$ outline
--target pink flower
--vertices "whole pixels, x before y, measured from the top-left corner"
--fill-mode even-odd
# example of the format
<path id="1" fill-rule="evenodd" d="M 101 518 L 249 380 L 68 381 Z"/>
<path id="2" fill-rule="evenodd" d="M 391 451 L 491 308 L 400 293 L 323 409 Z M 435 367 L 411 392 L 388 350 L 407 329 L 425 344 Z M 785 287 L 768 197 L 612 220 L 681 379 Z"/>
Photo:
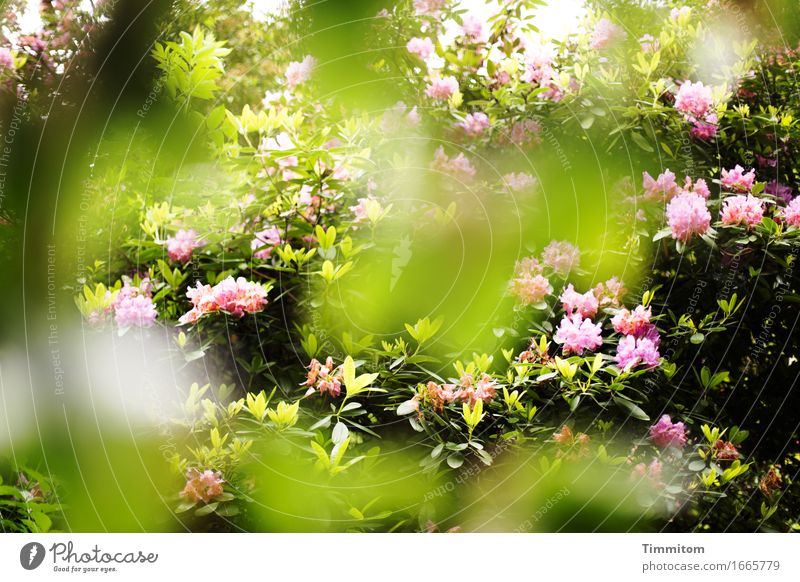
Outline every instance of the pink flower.
<path id="1" fill-rule="evenodd" d="M 604 283 L 599 283 L 593 290 L 594 294 L 598 301 L 599 307 L 618 307 L 626 291 L 623 283 L 617 277 L 613 277 Z"/>
<path id="2" fill-rule="evenodd" d="M 473 407 L 478 400 L 487 402 L 495 398 L 498 385 L 497 381 L 484 372 L 476 382 L 472 374 L 466 373 L 460 378 L 459 388 L 453 395 L 454 399 L 467 403 Z"/>
<path id="3" fill-rule="evenodd" d="M 534 305 L 543 301 L 545 297 L 554 291 L 548 279 L 540 274 L 532 275 L 528 273 L 512 280 L 511 285 L 511 293 L 515 296 L 525 305 Z"/>
<path id="4" fill-rule="evenodd" d="M 452 175 L 461 182 L 465 182 L 472 178 L 476 175 L 476 171 L 466 156 L 462 153 L 451 159 L 446 155 L 441 145 L 436 151 L 434 155 L 434 159 L 431 165 L 431 169 Z"/>
<path id="5" fill-rule="evenodd" d="M 675 108 L 686 116 L 694 118 L 703 118 L 712 106 L 712 92 L 710 87 L 704 86 L 702 82 L 693 83 L 688 80 L 681 84 L 675 99 Z"/>
<path id="6" fill-rule="evenodd" d="M 785 207 L 779 212 L 779 216 L 790 226 L 800 227 L 800 196 L 791 200 L 786 207 Z"/>
<path id="7" fill-rule="evenodd" d="M 627 36 L 624 30 L 619 26 L 604 18 L 597 22 L 590 38 L 590 47 L 596 50 L 603 49 L 616 40 L 624 38 Z"/>
<path id="8" fill-rule="evenodd" d="M 222 480 L 222 474 L 218 471 L 205 470 L 201 473 L 197 468 L 191 468 L 186 473 L 187 483 L 179 495 L 194 503 L 201 502 L 208 503 L 223 494 Z"/>
<path id="9" fill-rule="evenodd" d="M 667 169 L 659 175 L 657 179 L 653 179 L 648 172 L 643 172 L 643 187 L 645 190 L 645 197 L 650 199 L 663 200 L 669 200 L 678 194 L 681 190 L 675 180 L 675 174 Z"/>
<path id="10" fill-rule="evenodd" d="M 723 169 L 721 172 L 721 182 L 724 187 L 731 191 L 744 193 L 752 190 L 755 178 L 755 172 L 752 168 L 749 172 L 745 173 L 743 168 L 737 164 L 734 169 L 730 170 Z"/>
<path id="11" fill-rule="evenodd" d="M 541 142 L 540 134 L 541 130 L 541 124 L 537 121 L 533 119 L 527 119 L 515 122 L 512 126 L 508 137 L 508 141 L 513 144 L 519 146 L 523 146 L 531 144 L 537 144 Z"/>
<path id="12" fill-rule="evenodd" d="M 136 295 L 138 296 L 127 297 L 116 303 L 115 312 L 115 321 L 120 328 L 137 327 L 149 327 L 153 325 L 157 316 L 157 311 L 150 297 L 143 295 Z"/>
<path id="13" fill-rule="evenodd" d="M 138 286 L 132 285 L 129 278 L 124 277 L 124 284 L 117 294 L 111 306 L 114 312 L 115 320 L 119 328 L 138 327 L 150 327 L 155 323 L 157 316 L 157 311 L 152 301 L 151 284 L 149 279 L 142 280 Z"/>
<path id="14" fill-rule="evenodd" d="M 473 14 L 468 14 L 463 18 L 462 31 L 463 34 L 466 39 L 474 43 L 479 43 L 485 41 L 485 35 L 483 25 L 481 19 Z"/>
<path id="15" fill-rule="evenodd" d="M 429 97 L 439 100 L 445 100 L 450 98 L 459 88 L 458 82 L 455 77 L 449 76 L 442 78 L 437 76 L 432 78 L 426 87 L 425 93 Z"/>
<path id="16" fill-rule="evenodd" d="M 601 345 L 602 345 L 601 324 L 594 324 L 591 319 L 584 319 L 578 312 L 571 315 L 565 315 L 561 322 L 554 336 L 554 341 L 563 346 L 563 354 L 575 353 L 580 356 L 584 350 L 593 351 Z"/>
<path id="17" fill-rule="evenodd" d="M 710 191 L 706 182 L 704 179 L 697 179 L 692 186 L 692 180 L 687 176 L 685 179 L 684 190 L 692 190 L 696 194 L 702 197 L 707 200 L 710 196 Z"/>
<path id="18" fill-rule="evenodd" d="M 562 276 L 566 276 L 569 272 L 578 267 L 580 260 L 580 252 L 577 248 L 566 241 L 551 241 L 545 248 L 542 253 L 542 262 L 553 269 L 557 273 Z"/>
<path id="19" fill-rule="evenodd" d="M 531 276 L 543 273 L 543 267 L 535 257 L 525 257 L 515 262 L 515 274 L 518 276 Z"/>
<path id="20" fill-rule="evenodd" d="M 683 422 L 672 423 L 670 416 L 666 414 L 661 417 L 657 423 L 650 427 L 649 432 L 650 438 L 655 445 L 663 449 L 671 447 L 682 448 L 686 445 L 687 441 L 685 426 Z"/>
<path id="21" fill-rule="evenodd" d="M 667 220 L 672 232 L 672 238 L 683 242 L 687 241 L 694 235 L 704 235 L 710 228 L 711 215 L 707 208 L 705 199 L 696 193 L 684 191 L 669 202 L 666 209 Z"/>
<path id="22" fill-rule="evenodd" d="M 252 250 L 254 251 L 253 256 L 258 259 L 265 260 L 269 259 L 275 247 L 282 243 L 280 230 L 274 225 L 259 232 L 255 233 L 250 245 Z"/>
<path id="23" fill-rule="evenodd" d="M 615 360 L 620 368 L 626 369 L 630 369 L 640 364 L 643 364 L 650 368 L 658 365 L 660 360 L 660 356 L 657 345 L 650 339 L 646 337 L 637 338 L 632 335 L 628 335 L 621 339 L 618 345 Z"/>
<path id="24" fill-rule="evenodd" d="M 533 188 L 537 183 L 536 178 L 526 173 L 521 172 L 519 173 L 509 173 L 502 177 L 506 185 L 514 192 L 522 192 Z"/>
<path id="25" fill-rule="evenodd" d="M 685 6 L 678 8 L 672 8 L 670 12 L 670 16 L 671 20 L 676 21 L 681 17 L 690 14 L 691 8 L 687 6 Z"/>
<path id="26" fill-rule="evenodd" d="M 316 64 L 316 60 L 310 55 L 304 58 L 302 62 L 291 62 L 288 66 L 285 73 L 287 85 L 292 89 L 309 80 Z"/>
<path id="27" fill-rule="evenodd" d="M 718 439 L 715 443 L 713 447 L 717 460 L 724 461 L 732 461 L 737 459 L 741 456 L 737 449 L 736 445 L 731 442 Z"/>
<path id="28" fill-rule="evenodd" d="M 749 227 L 753 227 L 761 223 L 764 212 L 764 207 L 762 201 L 750 194 L 742 195 L 730 196 L 724 199 L 723 206 L 721 210 L 721 219 L 724 224 L 729 225 L 745 225 Z"/>
<path id="29" fill-rule="evenodd" d="M 426 59 L 434 53 L 435 48 L 433 43 L 430 38 L 426 37 L 422 38 L 414 37 L 409 40 L 406 47 L 409 52 L 418 56 L 423 59 Z"/>
<path id="30" fill-rule="evenodd" d="M 167 239 L 166 243 L 168 255 L 170 259 L 177 262 L 185 263 L 190 262 L 194 248 L 202 247 L 205 244 L 197 239 L 197 233 L 192 229 L 188 230 L 180 229 L 174 236 Z"/>
<path id="31" fill-rule="evenodd" d="M 630 312 L 627 308 L 623 308 L 612 318 L 611 322 L 614 329 L 617 333 L 639 337 L 645 334 L 649 326 L 652 313 L 650 307 L 645 307 L 640 305 Z"/>
<path id="32" fill-rule="evenodd" d="M 419 15 L 437 16 L 441 10 L 446 0 L 413 0 L 413 5 L 416 12 Z"/>
<path id="33" fill-rule="evenodd" d="M 242 276 L 235 280 L 230 276 L 212 287 L 197 282 L 196 287 L 187 289 L 187 295 L 194 307 L 188 312 L 179 318 L 179 324 L 193 323 L 205 315 L 222 310 L 236 317 L 243 317 L 245 313 L 253 314 L 263 310 L 267 302 L 267 291 L 261 284 L 247 281 Z"/>
<path id="34" fill-rule="evenodd" d="M 691 135 L 699 139 L 707 141 L 716 136 L 717 132 L 717 125 L 703 121 L 697 120 L 690 131 Z"/>
<path id="35" fill-rule="evenodd" d="M 569 316 L 576 312 L 585 318 L 591 318 L 595 316 L 598 309 L 599 303 L 592 290 L 588 291 L 583 294 L 576 292 L 573 285 L 569 284 L 567 288 L 562 293 L 560 297 L 564 310 Z"/>
<path id="36" fill-rule="evenodd" d="M 333 398 L 337 397 L 341 393 L 342 379 L 342 373 L 341 369 L 335 366 L 331 357 L 328 357 L 323 366 L 317 359 L 312 359 L 308 367 L 307 380 L 302 385 L 309 387 L 305 395 L 308 396 L 317 391 L 321 394 L 327 394 Z"/>
<path id="37" fill-rule="evenodd" d="M 649 34 L 646 34 L 641 37 L 638 40 L 639 43 L 643 52 L 648 53 L 656 52 L 660 48 L 660 41 Z"/>
<path id="38" fill-rule="evenodd" d="M 552 48 L 544 45 L 535 45 L 526 48 L 525 56 L 526 62 L 526 68 L 521 78 L 525 82 L 545 86 L 552 80 L 555 75 L 553 64 L 555 59 Z"/>
<path id="39" fill-rule="evenodd" d="M 646 480 L 651 486 L 658 487 L 663 486 L 662 479 L 662 463 L 657 459 L 653 459 L 649 465 L 642 463 L 637 464 L 632 470 L 630 479 L 638 481 Z"/>
<path id="40" fill-rule="evenodd" d="M 0 47 L 0 69 L 6 68 L 10 69 L 14 69 L 14 60 L 13 56 L 11 52 L 8 48 L 4 47 Z"/>
<path id="41" fill-rule="evenodd" d="M 479 112 L 467 114 L 464 120 L 456 125 L 463 129 L 469 136 L 476 137 L 480 135 L 485 130 L 491 125 L 488 117 L 485 113 Z"/>
<path id="42" fill-rule="evenodd" d="M 213 287 L 214 300 L 221 310 L 240 318 L 246 313 L 255 313 L 262 310 L 266 303 L 267 292 L 260 284 L 251 282 L 241 277 L 234 280 L 231 275 Z"/>

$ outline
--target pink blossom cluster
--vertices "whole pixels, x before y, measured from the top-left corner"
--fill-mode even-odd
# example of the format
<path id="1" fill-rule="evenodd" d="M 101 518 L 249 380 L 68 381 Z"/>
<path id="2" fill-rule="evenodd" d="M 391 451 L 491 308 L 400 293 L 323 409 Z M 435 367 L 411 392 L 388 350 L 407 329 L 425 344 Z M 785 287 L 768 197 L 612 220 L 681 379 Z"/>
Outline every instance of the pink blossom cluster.
<path id="1" fill-rule="evenodd" d="M 655 179 L 647 172 L 643 172 L 643 187 L 645 191 L 645 198 L 666 201 L 671 199 L 679 193 L 681 189 L 677 183 L 675 174 L 668 169 L 664 169 L 666 170 Z"/>
<path id="2" fill-rule="evenodd" d="M 425 37 L 421 38 L 417 37 L 413 37 L 407 43 L 406 47 L 409 52 L 423 59 L 426 59 L 434 53 L 435 47 L 433 43 L 429 37 Z"/>
<path id="3" fill-rule="evenodd" d="M 13 69 L 14 67 L 14 60 L 13 56 L 11 52 L 8 48 L 4 47 L 0 47 L 0 69 L 4 68 Z"/>
<path id="4" fill-rule="evenodd" d="M 657 423 L 650 427 L 649 432 L 650 438 L 656 446 L 665 449 L 671 447 L 681 449 L 687 444 L 686 428 L 683 422 L 679 422 L 673 423 L 670 416 L 666 414 L 661 416 Z"/>
<path id="5" fill-rule="evenodd" d="M 479 44 L 486 41 L 486 33 L 481 18 L 473 14 L 468 14 L 463 17 L 463 22 L 461 28 L 462 33 L 467 42 L 475 44 Z"/>
<path id="6" fill-rule="evenodd" d="M 590 436 L 582 432 L 574 433 L 570 427 L 566 424 L 561 426 L 559 430 L 552 435 L 553 441 L 559 445 L 572 447 L 577 446 L 584 447 L 590 443 Z"/>
<path id="7" fill-rule="evenodd" d="M 479 400 L 486 402 L 490 401 L 496 397 L 498 384 L 489 374 L 483 373 L 476 379 L 474 375 L 469 373 L 464 373 L 459 380 L 458 388 L 455 392 L 453 398 L 456 400 L 467 403 L 472 407 Z"/>
<path id="8" fill-rule="evenodd" d="M 545 297 L 554 291 L 549 281 L 543 274 L 543 269 L 538 260 L 532 257 L 528 257 L 517 262 L 515 272 L 516 276 L 511 282 L 511 293 L 516 297 L 525 305 L 534 305 L 543 301 Z"/>
<path id="9" fill-rule="evenodd" d="M 651 308 L 638 305 L 632 312 L 624 307 L 612 318 L 611 323 L 616 333 L 627 335 L 632 335 L 636 337 L 641 337 L 650 334 L 654 326 L 650 322 L 652 315 Z"/>
<path id="10" fill-rule="evenodd" d="M 441 145 L 435 152 L 433 161 L 430 166 L 432 170 L 449 174 L 461 182 L 467 182 L 476 175 L 476 171 L 467 157 L 462 152 L 453 158 L 448 157 Z"/>
<path id="11" fill-rule="evenodd" d="M 718 439 L 713 446 L 713 450 L 717 460 L 724 461 L 733 461 L 739 458 L 740 454 L 735 444 L 729 441 L 723 441 L 722 439 Z"/>
<path id="12" fill-rule="evenodd" d="M 417 15 L 438 16 L 447 0 L 413 0 L 413 6 Z"/>
<path id="13" fill-rule="evenodd" d="M 280 230 L 275 226 L 270 226 L 254 234 L 254 238 L 252 239 L 250 244 L 253 255 L 256 259 L 266 260 L 270 258 L 274 249 L 283 243 Z"/>
<path id="14" fill-rule="evenodd" d="M 638 338 L 632 335 L 627 335 L 619 341 L 615 358 L 617 365 L 621 368 L 627 370 L 641 364 L 649 368 L 656 367 L 660 361 L 660 355 L 658 349 L 658 343 L 648 337 L 642 337 Z"/>
<path id="15" fill-rule="evenodd" d="M 248 281 L 242 276 L 234 280 L 231 275 L 222 281 L 213 286 L 203 285 L 198 281 L 195 288 L 188 288 L 187 295 L 194 307 L 179 318 L 179 324 L 193 323 L 207 314 L 221 311 L 237 317 L 243 317 L 245 313 L 252 314 L 262 311 L 267 302 L 267 291 L 263 286 L 257 283 Z"/>
<path id="16" fill-rule="evenodd" d="M 596 285 L 594 289 L 594 293 L 600 308 L 611 307 L 619 307 L 622 299 L 626 291 L 623 282 L 616 277 L 615 276 L 603 283 Z"/>
<path id="17" fill-rule="evenodd" d="M 118 292 L 112 304 L 116 323 L 120 328 L 139 327 L 150 327 L 156 322 L 157 312 L 152 300 L 152 291 L 149 279 L 142 280 L 139 286 L 132 285 L 130 279 L 125 278 L 123 287 Z"/>
<path id="18" fill-rule="evenodd" d="M 779 215 L 787 224 L 791 226 L 800 227 L 800 195 L 790 201 L 787 206 L 780 210 Z"/>
<path id="19" fill-rule="evenodd" d="M 167 252 L 170 259 L 184 264 L 190 261 L 194 249 L 204 246 L 205 242 L 198 240 L 197 232 L 193 229 L 186 230 L 181 228 L 174 236 L 167 238 L 166 242 Z"/>
<path id="20" fill-rule="evenodd" d="M 521 77 L 522 81 L 548 89 L 538 96 L 556 102 L 560 101 L 564 94 L 563 88 L 558 85 L 558 75 L 554 64 L 555 58 L 551 48 L 543 45 L 534 45 L 526 48 L 525 57 L 525 69 Z"/>
<path id="21" fill-rule="evenodd" d="M 685 176 L 683 190 L 685 192 L 691 192 L 707 200 L 710 196 L 710 192 L 707 183 L 704 179 L 698 179 L 693 183 L 691 177 Z"/>
<path id="22" fill-rule="evenodd" d="M 764 193 L 770 194 L 786 203 L 790 202 L 794 197 L 794 191 L 791 186 L 781 183 L 776 180 L 771 180 L 764 188 Z"/>
<path id="23" fill-rule="evenodd" d="M 675 99 L 675 108 L 683 114 L 686 120 L 693 124 L 692 135 L 701 139 L 708 140 L 716 135 L 718 118 L 716 112 L 712 109 L 713 101 L 712 90 L 701 82 L 693 83 L 687 79 L 680 86 Z"/>
<path id="24" fill-rule="evenodd" d="M 441 77 L 435 74 L 426 86 L 425 93 L 428 97 L 438 100 L 448 100 L 459 88 L 459 84 L 455 77 L 451 76 Z"/>
<path id="25" fill-rule="evenodd" d="M 314 68 L 316 64 L 316 59 L 308 54 L 302 61 L 295 61 L 290 63 L 287 68 L 285 74 L 286 78 L 286 82 L 289 88 L 293 89 L 310 79 Z"/>
<path id="26" fill-rule="evenodd" d="M 593 351 L 599 347 L 603 342 L 601 332 L 601 324 L 594 324 L 591 319 L 584 319 L 579 312 L 571 315 L 565 315 L 561 321 L 557 330 L 554 336 L 554 341 L 563 347 L 563 353 L 566 354 L 574 353 L 581 356 L 585 350 Z"/>
<path id="27" fill-rule="evenodd" d="M 705 235 L 710 228 L 711 216 L 703 197 L 693 192 L 684 191 L 668 202 L 666 209 L 667 220 L 671 230 L 672 238 L 684 242 L 688 241 L 693 235 Z"/>
<path id="28" fill-rule="evenodd" d="M 693 83 L 687 79 L 680 86 L 677 94 L 675 98 L 675 108 L 688 116 L 696 118 L 703 118 L 709 111 L 713 103 L 712 91 L 710 87 L 704 86 L 702 82 Z"/>
<path id="29" fill-rule="evenodd" d="M 747 172 L 738 164 L 732 169 L 722 169 L 721 174 L 721 183 L 723 187 L 732 192 L 746 193 L 751 191 L 753 187 L 755 179 L 755 170 L 753 169 Z"/>
<path id="30" fill-rule="evenodd" d="M 208 503 L 223 494 L 222 480 L 222 474 L 218 471 L 206 470 L 202 472 L 195 468 L 190 468 L 186 474 L 187 481 L 183 490 L 181 491 L 180 496 L 194 503 L 202 502 Z"/>
<path id="31" fill-rule="evenodd" d="M 663 485 L 662 478 L 662 463 L 657 459 L 653 459 L 649 465 L 642 462 L 634 466 L 631 473 L 631 481 L 645 481 L 656 487 L 660 487 Z"/>
<path id="32" fill-rule="evenodd" d="M 484 131 L 490 127 L 490 121 L 487 115 L 482 112 L 468 113 L 464 120 L 458 123 L 457 127 L 461 128 L 468 136 L 475 137 L 481 135 Z"/>
<path id="33" fill-rule="evenodd" d="M 331 357 L 328 357 L 323 365 L 316 359 L 312 359 L 308 367 L 307 379 L 301 386 L 308 386 L 308 390 L 304 395 L 308 396 L 318 391 L 321 394 L 326 394 L 333 398 L 338 397 L 341 392 L 342 386 L 342 373 L 341 368 L 335 366 Z"/>
<path id="34" fill-rule="evenodd" d="M 423 393 L 415 395 L 411 402 L 415 409 L 419 411 L 419 403 L 421 399 L 428 401 L 436 411 L 441 412 L 446 404 L 458 401 L 466 403 L 473 407 L 478 400 L 486 402 L 493 400 L 497 396 L 498 383 L 489 374 L 483 373 L 476 379 L 475 375 L 470 373 L 464 373 L 456 384 L 428 382 Z"/>
<path id="35" fill-rule="evenodd" d="M 590 46 L 592 49 L 599 50 L 607 47 L 617 40 L 624 39 L 627 35 L 623 29 L 606 18 L 601 18 L 596 24 L 590 38 Z"/>
<path id="36" fill-rule="evenodd" d="M 565 276 L 578 267 L 580 262 L 580 251 L 573 245 L 566 241 L 551 241 L 544 249 L 542 253 L 542 262 L 559 275 Z"/>
<path id="37" fill-rule="evenodd" d="M 518 173 L 510 173 L 503 176 L 503 180 L 510 189 L 515 192 L 521 192 L 529 190 L 535 187 L 538 180 L 529 174 L 522 172 Z"/>
<path id="38" fill-rule="evenodd" d="M 511 143 L 519 147 L 530 145 L 536 145 L 541 143 L 541 124 L 534 119 L 524 119 L 513 123 L 508 136 L 501 136 L 501 140 L 506 139 Z"/>
<path id="39" fill-rule="evenodd" d="M 658 39 L 649 34 L 645 34 L 637 40 L 640 44 L 642 51 L 646 53 L 650 53 L 658 51 L 660 47 L 660 43 Z"/>
<path id="40" fill-rule="evenodd" d="M 716 136 L 718 127 L 715 123 L 698 120 L 694 122 L 690 132 L 692 136 L 702 140 L 707 141 Z M 709 115 L 709 118 L 713 118 L 716 119 L 716 114 Z"/>
<path id="41" fill-rule="evenodd" d="M 583 318 L 591 318 L 595 316 L 598 310 L 599 304 L 598 300 L 594 293 L 594 290 L 590 290 L 582 294 L 575 291 L 573 284 L 570 283 L 560 296 L 564 311 L 568 316 L 578 312 Z"/>
<path id="42" fill-rule="evenodd" d="M 748 193 L 747 195 L 741 195 L 729 196 L 724 199 L 720 217 L 723 223 L 727 225 L 742 225 L 751 228 L 761 223 L 764 212 L 764 206 L 761 200 Z"/>
<path id="43" fill-rule="evenodd" d="M 671 20 L 676 21 L 683 17 L 688 16 L 691 12 L 691 7 L 683 6 L 679 8 L 672 8 L 670 12 L 670 16 Z"/>

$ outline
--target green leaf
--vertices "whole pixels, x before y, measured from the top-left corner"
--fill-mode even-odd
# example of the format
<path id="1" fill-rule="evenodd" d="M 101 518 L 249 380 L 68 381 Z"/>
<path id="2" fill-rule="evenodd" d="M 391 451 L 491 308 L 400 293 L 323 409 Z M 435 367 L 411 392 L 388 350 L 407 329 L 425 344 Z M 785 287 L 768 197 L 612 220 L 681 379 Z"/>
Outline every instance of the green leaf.
<path id="1" fill-rule="evenodd" d="M 702 471 L 706 468 L 706 463 L 701 460 L 695 460 L 691 462 L 687 465 L 688 470 L 697 472 Z"/>
<path id="2" fill-rule="evenodd" d="M 643 150 L 651 153 L 654 152 L 654 148 L 650 144 L 645 137 L 640 134 L 636 132 L 632 132 L 631 137 L 634 143 Z"/>
<path id="3" fill-rule="evenodd" d="M 622 408 L 628 411 L 629 415 L 640 420 L 649 421 L 650 417 L 637 405 L 628 399 L 616 396 L 613 396 L 613 401 Z"/>
<path id="4" fill-rule="evenodd" d="M 456 469 L 463 465 L 464 461 L 464 455 L 456 451 L 447 457 L 447 463 L 451 468 Z"/>
<path id="5" fill-rule="evenodd" d="M 344 423 L 340 421 L 334 427 L 332 434 L 332 439 L 333 443 L 338 444 L 342 443 L 347 439 L 349 435 L 349 431 L 348 427 Z"/>
<path id="6" fill-rule="evenodd" d="M 396 412 L 398 416 L 403 416 L 414 413 L 417 409 L 417 405 L 416 401 L 412 399 L 404 402 L 399 405 Z"/>
<path id="7" fill-rule="evenodd" d="M 219 504 L 215 502 L 203 506 L 196 510 L 195 513 L 196 516 L 203 516 L 208 515 L 214 512 L 217 508 Z"/>

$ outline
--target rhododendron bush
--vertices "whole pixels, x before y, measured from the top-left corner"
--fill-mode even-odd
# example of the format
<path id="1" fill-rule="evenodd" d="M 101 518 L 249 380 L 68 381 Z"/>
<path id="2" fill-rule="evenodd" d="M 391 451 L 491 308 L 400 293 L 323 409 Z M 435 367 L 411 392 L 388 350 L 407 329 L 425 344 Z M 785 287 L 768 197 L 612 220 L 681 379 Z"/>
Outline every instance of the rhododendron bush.
<path id="1" fill-rule="evenodd" d="M 114 5 L 56 2 L 34 36 L 22 34 L 13 9 L 5 15 L 0 81 L 11 121 L 25 115 L 28 131 L 14 147 L 38 147 L 57 170 L 33 160 L 11 187 L 25 190 L 24 202 L 4 210 L 4 240 L 20 256 L 9 263 L 34 299 L 3 312 L 42 348 L 40 371 L 47 396 L 20 410 L 46 420 L 24 469 L 14 469 L 15 499 L 40 517 L 2 518 L 5 529 L 265 531 L 781 531 L 799 529 L 797 409 L 800 215 L 796 30 L 781 36 L 759 11 L 728 2 L 586 3 L 556 36 L 540 2 L 530 0 L 357 2 L 346 9 L 296 1 L 260 10 L 257 3 L 207 0 L 154 8 L 146 26 L 136 19 L 135 59 L 120 57 L 109 41 L 132 15 Z M 86 57 L 106 50 L 113 66 Z M 60 193 L 32 211 L 43 192 Z"/>

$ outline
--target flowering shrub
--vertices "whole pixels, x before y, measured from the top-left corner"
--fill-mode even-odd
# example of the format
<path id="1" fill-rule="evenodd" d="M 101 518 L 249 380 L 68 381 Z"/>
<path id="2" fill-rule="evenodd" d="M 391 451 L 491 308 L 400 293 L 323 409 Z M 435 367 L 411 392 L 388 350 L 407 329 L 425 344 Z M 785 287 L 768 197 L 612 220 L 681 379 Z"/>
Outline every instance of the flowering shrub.
<path id="1" fill-rule="evenodd" d="M 161 492 L 185 526 L 194 529 L 341 529 L 363 531 L 431 531 L 477 527 L 484 522 L 455 510 L 468 501 L 490 508 L 504 492 L 476 495 L 509 472 L 528 484 L 541 480 L 580 490 L 580 471 L 596 471 L 614 490 L 612 507 L 625 507 L 622 523 L 582 523 L 581 528 L 796 529 L 797 494 L 789 492 L 798 453 L 791 412 L 799 399 L 790 386 L 797 372 L 797 247 L 799 239 L 797 95 L 789 81 L 799 55 L 742 38 L 726 43 L 712 24 L 725 7 L 698 2 L 607 13 L 592 7 L 567 37 L 555 40 L 530 31 L 538 16 L 525 0 L 486 3 L 485 12 L 471 12 L 455 1 L 415 1 L 390 5 L 375 18 L 371 38 L 392 49 L 370 57 L 369 70 L 393 82 L 390 103 L 363 107 L 322 89 L 335 62 L 299 42 L 314 11 L 272 14 L 260 53 L 225 14 L 226 2 L 203 4 L 217 19 L 171 14 L 150 57 L 166 102 L 189 159 L 150 165 L 151 143 L 126 157 L 122 176 L 113 151 L 99 161 L 86 185 L 98 198 L 98 230 L 114 250 L 72 288 L 86 328 L 149 341 L 163 336 L 195 382 L 175 387 L 182 404 L 166 456 L 172 489 Z M 477 278 L 454 279 L 452 295 L 436 301 L 460 246 L 491 263 Z M 452 308 L 469 286 L 491 288 L 482 304 L 472 296 L 454 308 L 476 328 L 459 336 Z M 10 81 L 24 87 L 19 42 L 0 59 Z M 726 58 L 710 67 L 693 62 L 697 46 L 726 44 Z M 416 278 L 412 261 L 444 247 L 446 259 Z M 101 220 L 112 204 L 104 196 L 119 190 L 125 200 L 113 229 Z M 563 159 L 595 160 L 600 168 L 588 179 Z M 395 495 L 383 494 L 380 484 L 395 478 L 408 485 Z M 479 232 L 485 223 L 502 225 L 488 242 Z M 507 233 L 518 225 L 521 240 L 512 254 Z M 579 504 L 592 500 L 594 492 L 569 497 Z M 158 137 L 159 125 L 151 122 L 140 130 Z M 498 519 L 489 529 L 520 529 Z M 383 327 L 366 326 L 376 311 Z M 292 525 L 276 515 L 301 515 Z M 396 301 L 395 285 L 411 302 Z"/>

